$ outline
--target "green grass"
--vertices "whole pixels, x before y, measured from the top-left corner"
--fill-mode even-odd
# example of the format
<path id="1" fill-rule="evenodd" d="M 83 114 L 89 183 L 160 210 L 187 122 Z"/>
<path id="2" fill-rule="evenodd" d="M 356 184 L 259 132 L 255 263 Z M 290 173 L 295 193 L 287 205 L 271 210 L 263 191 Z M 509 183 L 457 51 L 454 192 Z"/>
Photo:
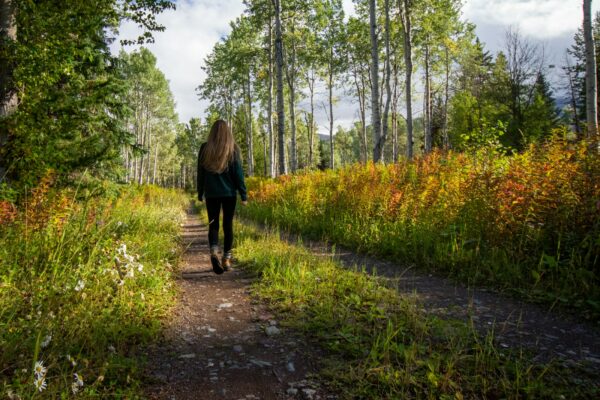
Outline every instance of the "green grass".
<path id="1" fill-rule="evenodd" d="M 236 256 L 240 265 L 261 277 L 254 287 L 257 296 L 270 304 L 287 326 L 301 331 L 325 349 L 328 353 L 324 374 L 334 390 L 345 398 L 394 399 L 417 398 L 439 399 L 556 398 L 594 398 L 600 395 L 599 375 L 590 376 L 583 370 L 566 368 L 557 363 L 536 364 L 528 354 L 499 349 L 494 346 L 492 334 L 481 338 L 470 325 L 459 321 L 441 319 L 426 315 L 415 301 L 387 288 L 378 278 L 363 273 L 344 269 L 332 260 L 315 256 L 300 245 L 290 245 L 279 240 L 276 234 L 259 232 L 250 225 L 237 225 L 237 243 Z"/>
<path id="2" fill-rule="evenodd" d="M 0 398 L 54 398 L 89 397 L 134 398 L 140 394 L 141 362 L 136 355 L 136 347 L 154 339 L 160 326 L 160 322 L 173 305 L 174 295 L 172 272 L 179 256 L 178 239 L 183 206 L 189 201 L 182 193 L 150 187 L 114 187 L 111 193 L 99 196 L 93 190 L 77 202 L 69 201 L 75 196 L 81 196 L 81 192 L 68 191 L 44 194 L 37 204 L 33 199 L 26 207 L 30 217 L 19 218 L 14 224 L 0 228 Z M 36 362 L 42 362 L 47 371 L 36 375 L 43 378 L 45 389 L 39 391 L 35 386 L 36 374 L 33 370 Z M 82 386 L 76 384 L 74 373 L 84 382 Z M 69 206 L 54 200 L 67 198 Z"/>

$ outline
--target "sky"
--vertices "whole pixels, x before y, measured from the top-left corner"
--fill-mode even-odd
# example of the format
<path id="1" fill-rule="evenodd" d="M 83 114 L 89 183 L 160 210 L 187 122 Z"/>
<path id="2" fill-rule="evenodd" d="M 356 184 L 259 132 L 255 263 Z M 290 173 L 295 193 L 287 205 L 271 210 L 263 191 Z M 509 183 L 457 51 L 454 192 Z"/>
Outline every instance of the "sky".
<path id="1" fill-rule="evenodd" d="M 209 54 L 215 44 L 230 32 L 230 22 L 243 13 L 244 7 L 242 0 L 178 0 L 176 10 L 170 10 L 158 16 L 158 21 L 166 27 L 166 31 L 154 33 L 155 42 L 146 46 L 156 55 L 158 68 L 162 70 L 169 82 L 176 101 L 176 108 L 181 122 L 186 122 L 193 117 L 203 117 L 207 102 L 199 100 L 195 90 L 205 77 L 202 67 L 204 58 Z M 571 45 L 573 36 L 582 22 L 582 0 L 464 0 L 463 19 L 477 24 L 476 32 L 488 50 L 495 52 L 501 49 L 505 31 L 509 27 L 517 28 L 527 38 L 544 46 L 548 64 L 560 64 L 566 49 Z M 347 127 L 357 120 L 357 105 L 340 93 L 340 99 L 334 110 L 335 124 Z M 120 28 L 120 38 L 137 38 L 138 28 L 129 22 Z M 320 133 L 327 133 L 327 116 L 318 106 L 319 111 L 316 117 Z M 352 0 L 343 0 L 347 14 L 352 12 Z M 115 54 L 122 48 L 116 40 L 111 49 Z M 600 11 L 600 1 L 593 3 L 593 12 Z M 125 50 L 132 51 L 135 47 L 128 46 Z"/>

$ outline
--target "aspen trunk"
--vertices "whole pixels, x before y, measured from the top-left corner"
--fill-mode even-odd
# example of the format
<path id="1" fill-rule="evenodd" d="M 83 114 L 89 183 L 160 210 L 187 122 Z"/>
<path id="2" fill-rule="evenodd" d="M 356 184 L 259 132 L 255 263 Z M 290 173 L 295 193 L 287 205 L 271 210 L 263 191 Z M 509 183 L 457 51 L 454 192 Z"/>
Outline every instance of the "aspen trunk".
<path id="1" fill-rule="evenodd" d="M 253 138 L 252 115 L 252 108 L 251 85 L 251 77 L 250 70 L 248 70 L 247 85 L 246 93 L 247 97 L 247 132 L 246 137 L 247 153 L 247 163 L 248 167 L 247 172 L 249 176 L 254 176 L 254 168 L 253 145 Z"/>
<path id="2" fill-rule="evenodd" d="M 279 174 L 283 175 L 287 174 L 285 154 L 285 120 L 284 107 L 283 84 L 283 46 L 281 20 L 281 7 L 280 0 L 273 0 L 275 8 L 275 42 L 276 88 L 276 100 L 278 127 L 278 141 L 279 163 Z"/>
<path id="3" fill-rule="evenodd" d="M 379 61 L 378 42 L 376 30 L 377 29 L 376 20 L 376 0 L 369 0 L 370 27 L 371 49 L 371 97 L 372 119 L 371 123 L 373 128 L 374 141 L 373 158 L 373 162 L 379 162 L 381 159 L 381 150 L 380 146 L 381 140 L 381 123 L 379 105 Z"/>
<path id="4" fill-rule="evenodd" d="M 398 7 L 399 7 L 402 19 L 403 35 L 403 40 L 405 63 L 406 72 L 405 83 L 406 108 L 407 112 L 406 120 L 407 122 L 407 130 L 406 155 L 408 159 L 412 159 L 413 155 L 413 129 L 412 106 L 412 74 L 413 70 L 412 57 L 412 36 L 411 27 L 410 4 L 410 0 L 398 0 Z"/>
<path id="5" fill-rule="evenodd" d="M 383 120 L 382 135 L 379 142 L 377 144 L 380 161 L 384 161 L 384 155 L 385 143 L 388 137 L 389 125 L 388 121 L 391 98 L 391 94 L 390 79 L 391 75 L 390 58 L 391 54 L 390 49 L 390 31 L 389 8 L 389 0 L 385 0 L 384 6 L 385 8 L 385 50 L 386 54 L 385 69 L 385 80 L 386 100 L 383 115 Z"/>
<path id="6" fill-rule="evenodd" d="M 425 72 L 425 93 L 424 97 L 425 119 L 424 151 L 426 155 L 432 151 L 432 124 L 431 119 L 432 115 L 431 108 L 431 90 L 430 67 L 430 52 L 429 45 L 425 43 L 425 58 L 424 62 Z"/>

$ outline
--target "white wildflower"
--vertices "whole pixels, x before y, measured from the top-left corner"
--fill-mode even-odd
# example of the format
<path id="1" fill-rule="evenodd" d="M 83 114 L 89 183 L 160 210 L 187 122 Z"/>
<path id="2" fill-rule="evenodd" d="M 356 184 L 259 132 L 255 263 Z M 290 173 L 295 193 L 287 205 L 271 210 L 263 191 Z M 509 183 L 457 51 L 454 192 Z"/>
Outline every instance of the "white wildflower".
<path id="1" fill-rule="evenodd" d="M 74 373 L 74 378 L 75 382 L 79 387 L 83 387 L 84 383 L 82 378 L 78 373 Z"/>
<path id="2" fill-rule="evenodd" d="M 116 350 L 114 346 L 113 345 L 109 345 L 108 348 L 109 352 L 112 353 L 116 353 Z"/>
<path id="3" fill-rule="evenodd" d="M 41 392 L 46 389 L 47 385 L 44 377 L 39 377 L 35 379 L 34 380 L 34 385 L 39 392 Z"/>
<path id="4" fill-rule="evenodd" d="M 73 358 L 68 354 L 65 356 L 68 361 L 70 362 L 73 367 L 77 366 L 77 363 L 75 359 Z"/>
<path id="5" fill-rule="evenodd" d="M 83 280 L 78 280 L 78 282 L 74 289 L 74 290 L 79 292 L 80 291 L 85 287 L 85 284 Z"/>
<path id="6" fill-rule="evenodd" d="M 50 344 L 52 337 L 51 333 L 50 335 L 49 333 L 43 340 L 41 344 L 41 348 L 45 348 Z"/>
<path id="7" fill-rule="evenodd" d="M 79 387 L 76 382 L 73 382 L 71 387 L 72 389 L 73 394 L 77 394 L 79 391 Z"/>
<path id="8" fill-rule="evenodd" d="M 141 263 L 138 263 L 138 264 L 137 268 L 139 272 L 143 272 L 142 271 L 144 267 Z"/>
<path id="9" fill-rule="evenodd" d="M 127 278 L 133 278 L 134 276 L 134 271 L 131 267 L 127 272 L 125 276 Z"/>
<path id="10" fill-rule="evenodd" d="M 35 365 L 34 366 L 34 372 L 36 376 L 36 378 L 41 378 L 45 376 L 47 372 L 47 368 L 43 366 L 43 361 L 36 361 Z"/>
<path id="11" fill-rule="evenodd" d="M 145 297 L 144 293 L 141 293 L 140 296 L 142 301 L 145 301 Z"/>

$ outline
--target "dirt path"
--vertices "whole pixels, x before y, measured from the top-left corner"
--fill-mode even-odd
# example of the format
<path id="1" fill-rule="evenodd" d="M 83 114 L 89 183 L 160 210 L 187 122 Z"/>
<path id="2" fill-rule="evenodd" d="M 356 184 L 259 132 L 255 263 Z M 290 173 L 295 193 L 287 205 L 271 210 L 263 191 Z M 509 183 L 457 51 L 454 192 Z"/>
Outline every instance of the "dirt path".
<path id="1" fill-rule="evenodd" d="M 301 338 L 280 326 L 264 306 L 254 302 L 250 295 L 251 277 L 240 270 L 235 269 L 217 277 L 212 271 L 208 255 L 207 228 L 191 211 L 183 228 L 183 244 L 187 249 L 184 255 L 179 280 L 180 298 L 172 319 L 166 328 L 163 341 L 148 349 L 148 386 L 145 392 L 150 399 L 247 399 L 317 399 L 334 398 L 325 395 L 315 379 L 310 378 L 319 370 L 318 361 L 307 352 L 310 346 L 305 346 Z"/>
<path id="2" fill-rule="evenodd" d="M 315 254 L 328 257 L 333 256 L 347 268 L 364 267 L 368 273 L 375 273 L 401 292 L 416 297 L 425 312 L 444 318 L 455 318 L 467 321 L 471 320 L 476 329 L 484 335 L 493 330 L 498 347 L 518 350 L 523 349 L 534 354 L 535 359 L 540 361 L 561 360 L 566 364 L 582 366 L 600 377 L 600 327 L 581 321 L 574 317 L 553 311 L 541 306 L 521 301 L 491 290 L 470 288 L 452 281 L 419 271 L 416 267 L 396 262 L 385 261 L 338 246 L 334 247 L 323 242 L 303 239 L 303 244 Z M 292 243 L 298 243 L 298 235 L 281 233 L 281 238 Z"/>

